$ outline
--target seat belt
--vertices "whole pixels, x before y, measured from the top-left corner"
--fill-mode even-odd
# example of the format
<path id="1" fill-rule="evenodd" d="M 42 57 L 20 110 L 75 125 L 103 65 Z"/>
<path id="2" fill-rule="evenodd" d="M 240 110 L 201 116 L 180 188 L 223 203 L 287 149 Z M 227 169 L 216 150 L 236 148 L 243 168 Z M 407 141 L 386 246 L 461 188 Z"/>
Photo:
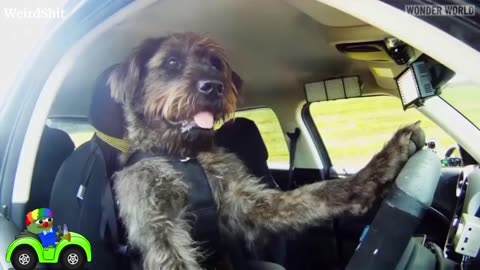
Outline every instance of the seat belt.
<path id="1" fill-rule="evenodd" d="M 102 216 L 100 226 L 100 236 L 103 241 L 107 240 L 107 231 L 109 231 L 110 240 L 115 252 L 123 255 L 127 255 L 127 247 L 120 244 L 119 235 L 120 237 L 117 215 L 116 203 L 114 199 L 112 186 L 109 179 L 107 180 L 101 199 Z"/>
<path id="2" fill-rule="evenodd" d="M 300 130 L 299 128 L 295 128 L 294 132 L 288 132 L 286 133 L 289 138 L 290 141 L 289 146 L 289 154 L 290 152 L 289 159 L 289 166 L 288 185 L 287 189 L 293 189 L 297 187 L 296 182 L 293 178 L 294 166 L 295 157 L 297 144 L 298 139 L 300 135 Z"/>
<path id="3" fill-rule="evenodd" d="M 195 159 L 186 159 L 182 160 L 176 159 L 170 161 L 175 169 L 184 173 L 184 180 L 189 186 L 188 202 L 190 206 L 191 215 L 187 218 L 192 228 L 192 237 L 199 245 L 201 252 L 207 257 L 204 263 L 205 266 L 215 264 L 215 260 L 219 259 L 218 253 L 221 252 L 220 247 L 220 236 L 218 222 L 218 212 L 217 205 L 214 199 L 208 179 L 200 163 Z"/>
<path id="4" fill-rule="evenodd" d="M 100 238 L 111 250 L 115 255 L 120 255 L 118 264 L 119 270 L 130 270 L 137 269 L 140 264 L 141 266 L 141 254 L 136 249 L 132 249 L 128 244 L 124 236 L 124 232 L 123 227 L 118 219 L 116 203 L 110 179 L 107 179 L 101 199 L 101 207 Z"/>
<path id="5" fill-rule="evenodd" d="M 164 155 L 163 153 L 141 152 L 135 152 L 128 160 L 126 166 L 130 166 L 146 158 L 162 157 L 168 159 L 174 168 L 184 174 L 184 180 L 189 187 L 188 200 L 191 212 L 188 222 L 192 225 L 192 237 L 199 245 L 201 251 L 206 255 L 201 265 L 207 269 L 212 269 L 220 257 L 221 252 L 218 222 L 218 209 L 212 194 L 211 188 L 206 175 L 200 163 L 195 159 L 186 158 L 186 159 Z M 122 239 L 120 232 L 117 214 L 116 203 L 110 181 L 108 181 L 101 199 L 102 211 L 102 217 L 100 231 L 102 240 L 106 239 L 106 233 L 108 229 L 110 233 L 110 240 L 116 253 L 129 257 L 138 256 L 138 252 L 130 247 L 125 239 Z"/>

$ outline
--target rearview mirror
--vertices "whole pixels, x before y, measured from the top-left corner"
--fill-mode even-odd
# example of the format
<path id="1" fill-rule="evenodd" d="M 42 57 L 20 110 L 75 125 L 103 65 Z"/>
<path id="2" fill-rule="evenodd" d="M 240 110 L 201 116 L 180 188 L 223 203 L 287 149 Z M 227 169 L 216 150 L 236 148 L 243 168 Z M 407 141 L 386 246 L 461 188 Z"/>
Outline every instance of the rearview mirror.
<path id="1" fill-rule="evenodd" d="M 343 77 L 305 84 L 305 92 L 307 101 L 310 102 L 326 101 L 330 100 L 343 99 L 355 97 L 358 97 L 362 95 L 360 81 L 358 76 L 353 76 L 349 77 Z"/>

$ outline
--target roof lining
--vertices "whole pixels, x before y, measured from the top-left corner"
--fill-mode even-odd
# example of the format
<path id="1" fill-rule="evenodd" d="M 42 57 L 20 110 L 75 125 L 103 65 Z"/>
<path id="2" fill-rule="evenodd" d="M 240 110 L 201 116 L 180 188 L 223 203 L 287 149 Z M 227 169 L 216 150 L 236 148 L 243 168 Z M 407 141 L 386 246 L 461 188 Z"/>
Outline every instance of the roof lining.
<path id="1" fill-rule="evenodd" d="M 329 44 L 328 36 L 332 29 L 320 23 L 288 3 L 280 0 L 265 0 L 260 2 L 252 0 L 237 1 L 233 0 L 205 0 L 201 1 L 181 0 L 149 1 L 141 7 L 137 7 L 135 12 L 126 14 L 121 20 L 117 20 L 106 28 L 103 34 L 92 39 L 90 43 L 80 54 L 64 81 L 50 113 L 55 116 L 68 115 L 82 116 L 87 115 L 90 98 L 96 78 L 107 67 L 124 59 L 133 47 L 139 44 L 143 39 L 180 31 L 206 32 L 224 46 L 234 68 L 244 80 L 244 102 L 239 106 L 257 106 L 269 104 L 258 104 L 260 95 L 282 94 L 301 102 L 304 98 L 302 92 L 304 83 L 321 80 L 330 77 L 359 74 L 357 69 L 368 70 L 366 66 L 353 63 Z"/>

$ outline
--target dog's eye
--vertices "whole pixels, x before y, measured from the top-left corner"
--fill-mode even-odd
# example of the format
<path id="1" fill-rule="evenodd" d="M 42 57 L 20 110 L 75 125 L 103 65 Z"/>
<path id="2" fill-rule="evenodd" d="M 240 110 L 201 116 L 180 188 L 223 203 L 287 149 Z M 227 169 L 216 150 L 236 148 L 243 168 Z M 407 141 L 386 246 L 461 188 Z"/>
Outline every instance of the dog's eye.
<path id="1" fill-rule="evenodd" d="M 168 59 L 167 63 L 168 65 L 173 67 L 178 66 L 179 62 L 177 58 L 173 57 L 172 57 Z"/>
<path id="2" fill-rule="evenodd" d="M 171 57 L 164 63 L 164 67 L 168 70 L 173 71 L 177 71 L 181 69 L 182 68 L 182 64 L 179 58 L 175 57 Z"/>
<path id="3" fill-rule="evenodd" d="M 212 68 L 213 66 L 216 70 L 221 71 L 223 70 L 223 64 L 221 60 L 217 57 L 213 57 L 211 58 L 211 62 Z"/>

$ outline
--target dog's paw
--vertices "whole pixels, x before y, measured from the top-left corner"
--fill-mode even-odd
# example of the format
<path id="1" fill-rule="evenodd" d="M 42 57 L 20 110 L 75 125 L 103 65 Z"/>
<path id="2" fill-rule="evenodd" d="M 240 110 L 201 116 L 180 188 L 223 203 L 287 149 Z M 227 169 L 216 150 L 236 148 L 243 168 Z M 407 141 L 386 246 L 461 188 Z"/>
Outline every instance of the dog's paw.
<path id="1" fill-rule="evenodd" d="M 409 158 L 418 151 L 425 145 L 425 133 L 420 126 L 420 120 L 414 123 L 399 129 L 395 134 L 389 144 L 391 148 L 392 147 L 398 149 L 397 153 L 405 157 Z"/>
<path id="2" fill-rule="evenodd" d="M 425 144 L 425 134 L 423 130 L 420 126 L 420 120 L 414 123 L 406 126 L 398 130 L 394 137 L 398 138 L 400 140 L 400 144 L 407 144 L 407 154 L 409 158 L 418 151 L 422 149 Z"/>
<path id="3" fill-rule="evenodd" d="M 421 127 L 420 126 L 420 121 L 417 121 L 417 122 L 406 127 L 411 131 L 410 139 L 409 141 L 408 156 L 410 157 L 418 151 L 422 149 L 425 144 L 426 140 L 425 139 L 425 133 Z"/>

